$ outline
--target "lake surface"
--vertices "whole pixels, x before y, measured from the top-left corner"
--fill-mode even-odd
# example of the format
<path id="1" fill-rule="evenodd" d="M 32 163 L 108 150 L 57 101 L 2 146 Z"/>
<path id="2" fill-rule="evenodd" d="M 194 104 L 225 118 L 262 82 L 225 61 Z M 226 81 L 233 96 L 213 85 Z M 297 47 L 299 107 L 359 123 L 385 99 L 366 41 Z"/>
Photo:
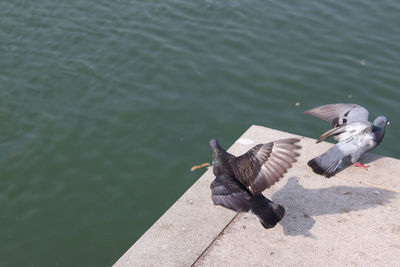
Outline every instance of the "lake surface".
<path id="1" fill-rule="evenodd" d="M 301 114 L 304 110 L 328 103 L 347 102 L 356 103 L 368 107 L 372 119 L 381 114 L 386 115 L 392 123 L 382 144 L 374 152 L 400 159 L 398 140 L 400 133 L 400 2 L 387 0 L 339 1 L 218 1 L 214 0 L 192 1 L 142 1 L 132 0 L 100 1 L 2 0 L 0 7 L 0 266 L 110 266 L 199 178 L 205 169 L 190 173 L 191 166 L 210 161 L 208 140 L 215 137 L 227 149 L 252 123 L 315 138 L 330 127 L 327 122 Z"/>

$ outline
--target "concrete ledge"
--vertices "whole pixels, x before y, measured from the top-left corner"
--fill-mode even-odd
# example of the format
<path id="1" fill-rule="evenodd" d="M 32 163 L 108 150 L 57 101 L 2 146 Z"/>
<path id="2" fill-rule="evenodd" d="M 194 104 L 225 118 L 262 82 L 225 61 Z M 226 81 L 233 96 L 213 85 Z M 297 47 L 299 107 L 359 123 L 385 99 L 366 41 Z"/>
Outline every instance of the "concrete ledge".
<path id="1" fill-rule="evenodd" d="M 302 151 L 298 161 L 282 180 L 263 193 L 286 208 L 285 218 L 273 229 L 265 230 L 251 213 L 236 213 L 212 204 L 209 186 L 214 177 L 210 168 L 113 266 L 278 266 L 353 265 L 397 266 L 400 261 L 400 160 L 369 153 L 363 157 L 362 162 L 367 162 L 370 167 L 368 171 L 354 167 L 349 167 L 330 179 L 314 174 L 306 164 L 308 160 L 328 149 L 332 144 L 327 143 L 315 144 L 316 140 L 258 126 L 251 126 L 240 139 L 254 140 L 253 144 L 234 143 L 228 152 L 239 156 L 256 144 L 269 142 L 280 138 L 297 137 L 301 139 Z M 228 146 L 221 140 L 222 146 Z"/>

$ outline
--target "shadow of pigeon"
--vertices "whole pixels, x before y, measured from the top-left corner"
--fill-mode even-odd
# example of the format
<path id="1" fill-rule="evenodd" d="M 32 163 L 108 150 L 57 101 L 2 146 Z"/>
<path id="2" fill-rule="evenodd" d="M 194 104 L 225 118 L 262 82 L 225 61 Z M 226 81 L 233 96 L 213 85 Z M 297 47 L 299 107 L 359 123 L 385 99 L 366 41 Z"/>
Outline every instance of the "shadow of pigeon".
<path id="1" fill-rule="evenodd" d="M 317 216 L 329 214 L 337 214 L 368 209 L 389 203 L 392 198 L 397 194 L 395 192 L 369 187 L 333 186 L 334 187 L 315 189 L 307 189 L 298 184 L 298 177 L 291 177 L 285 186 L 274 194 L 272 199 L 281 205 L 285 207 L 286 211 L 284 218 L 280 223 L 284 229 L 284 234 L 292 236 L 302 235 L 314 238 L 310 231 L 315 223 L 313 216 Z"/>
<path id="2" fill-rule="evenodd" d="M 377 160 L 383 157 L 385 157 L 377 154 L 367 153 L 360 158 L 359 162 L 363 164 L 364 165 L 368 165 L 368 164 Z M 345 158 L 338 168 L 335 172 L 335 175 L 339 173 L 349 167 L 352 167 L 353 164 L 351 163 L 350 158 Z M 354 167 L 357 168 L 359 167 Z"/>
<path id="3" fill-rule="evenodd" d="M 366 153 L 363 155 L 362 156 L 359 161 L 363 164 L 367 164 L 375 161 L 379 159 L 384 157 L 384 156 L 376 154 L 370 153 Z"/>

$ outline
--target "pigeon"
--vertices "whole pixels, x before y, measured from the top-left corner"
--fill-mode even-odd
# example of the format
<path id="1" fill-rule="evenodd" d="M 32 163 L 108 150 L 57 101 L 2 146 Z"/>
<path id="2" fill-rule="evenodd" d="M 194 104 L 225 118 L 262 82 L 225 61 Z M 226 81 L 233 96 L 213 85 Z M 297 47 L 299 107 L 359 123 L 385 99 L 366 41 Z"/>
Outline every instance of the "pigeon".
<path id="1" fill-rule="evenodd" d="M 373 149 L 381 142 L 385 134 L 385 127 L 391 124 L 385 116 L 378 116 L 373 123 L 368 120 L 369 114 L 368 110 L 359 105 L 347 103 L 348 104 L 339 103 L 325 105 L 305 111 L 304 114 L 313 115 L 327 121 L 332 124 L 332 128 L 320 136 L 317 141 L 318 143 L 332 136 L 338 143 L 321 155 L 315 158 L 311 159 L 308 163 L 315 173 L 320 174 L 328 178 L 334 175 L 335 171 L 345 158 L 350 158 L 352 163 L 365 169 L 368 167 L 358 162 L 359 159 L 364 153 Z"/>
<path id="2" fill-rule="evenodd" d="M 236 157 L 226 151 L 221 147 L 216 139 L 210 140 L 210 146 L 212 154 L 212 160 L 213 172 L 216 177 L 210 186 L 212 193 L 212 200 L 215 205 L 219 205 L 237 212 L 246 212 L 250 211 L 256 215 L 263 227 L 267 229 L 275 226 L 283 217 L 285 213 L 285 209 L 278 204 L 271 201 L 262 194 L 264 190 L 270 187 L 279 180 L 283 176 L 296 160 L 300 154 L 294 151 L 301 148 L 297 143 L 300 139 L 291 138 L 287 139 L 283 139 L 264 144 L 259 144 L 255 146 L 243 155 Z"/>

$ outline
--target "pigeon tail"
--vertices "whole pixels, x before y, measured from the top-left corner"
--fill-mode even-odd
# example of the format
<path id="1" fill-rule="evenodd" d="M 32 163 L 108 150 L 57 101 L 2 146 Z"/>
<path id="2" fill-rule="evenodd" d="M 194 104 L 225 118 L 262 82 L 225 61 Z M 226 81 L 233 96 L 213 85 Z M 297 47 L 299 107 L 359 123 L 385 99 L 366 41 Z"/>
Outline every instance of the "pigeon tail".
<path id="1" fill-rule="evenodd" d="M 285 211 L 283 207 L 278 204 L 273 202 L 265 197 L 261 193 L 252 199 L 251 205 L 251 209 L 252 213 L 256 215 L 263 227 L 267 229 L 272 228 L 284 217 Z"/>
<path id="2" fill-rule="evenodd" d="M 345 154 L 339 149 L 337 145 L 336 145 L 321 155 L 309 161 L 308 164 L 311 167 L 315 173 L 322 175 L 328 178 L 334 175 L 335 172 L 345 156 Z"/>

